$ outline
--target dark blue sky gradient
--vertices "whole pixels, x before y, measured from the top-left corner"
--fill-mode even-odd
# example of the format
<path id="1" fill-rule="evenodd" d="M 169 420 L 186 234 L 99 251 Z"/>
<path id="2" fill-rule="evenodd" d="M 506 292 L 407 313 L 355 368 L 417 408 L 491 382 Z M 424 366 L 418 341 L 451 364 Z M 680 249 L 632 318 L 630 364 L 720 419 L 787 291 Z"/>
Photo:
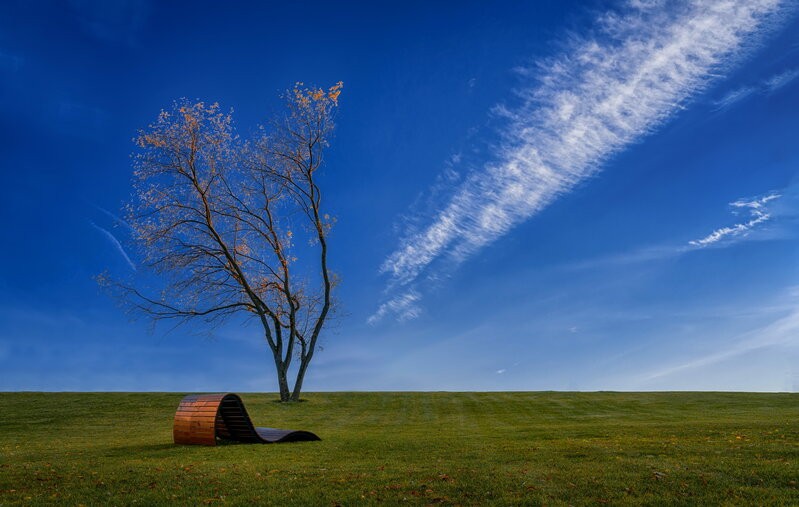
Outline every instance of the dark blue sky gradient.
<path id="1" fill-rule="evenodd" d="M 325 87 L 344 81 L 337 133 L 324 174 L 325 202 L 339 219 L 331 243 L 332 266 L 342 277 L 342 313 L 326 335 L 305 387 L 309 390 L 370 389 L 799 389 L 799 341 L 759 347 L 652 379 L 649 374 L 728 351 L 794 312 L 799 284 L 795 230 L 795 182 L 799 161 L 799 79 L 769 93 L 759 93 L 719 111 L 715 104 L 730 91 L 799 68 L 799 22 L 792 17 L 671 121 L 604 165 L 604 170 L 436 282 L 418 320 L 365 324 L 383 298 L 386 280 L 377 270 L 397 245 L 403 215 L 427 210 L 427 191 L 457 153 L 460 171 L 481 170 L 496 139 L 494 105 L 511 101 L 521 78 L 512 70 L 556 53 L 567 33 L 586 30 L 596 13 L 616 2 L 442 2 L 265 3 L 171 2 L 10 2 L 0 3 L 0 215 L 4 227 L 0 266 L 0 390 L 274 390 L 271 360 L 256 326 L 228 325 L 209 338 L 201 326 L 150 328 L 145 320 L 131 321 L 91 278 L 105 269 L 127 276 L 131 269 L 99 226 L 125 242 L 127 231 L 102 210 L 118 214 L 130 194 L 132 138 L 174 100 L 185 96 L 234 108 L 237 127 L 245 136 L 282 107 L 278 96 L 296 81 Z M 677 247 L 741 220 L 730 213 L 729 202 L 774 191 L 782 193 L 781 210 L 765 232 L 724 248 L 703 249 L 683 255 L 642 255 L 653 250 Z"/>

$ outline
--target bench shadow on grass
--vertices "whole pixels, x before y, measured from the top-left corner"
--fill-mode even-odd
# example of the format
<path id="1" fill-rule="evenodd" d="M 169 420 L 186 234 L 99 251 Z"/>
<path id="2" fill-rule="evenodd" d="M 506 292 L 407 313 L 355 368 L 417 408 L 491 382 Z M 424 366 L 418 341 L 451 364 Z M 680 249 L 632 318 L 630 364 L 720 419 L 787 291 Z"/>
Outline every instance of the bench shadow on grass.
<path id="1" fill-rule="evenodd" d="M 182 448 L 185 446 L 178 446 L 171 442 L 166 443 L 116 446 L 109 448 L 106 453 L 106 456 L 113 457 L 119 457 L 130 458 L 131 456 L 144 457 L 167 457 L 174 454 L 174 451 Z"/>
<path id="2" fill-rule="evenodd" d="M 133 456 L 146 457 L 165 457 L 174 456 L 177 452 L 189 449 L 194 449 L 198 450 L 214 448 L 210 446 L 196 445 L 178 445 L 171 442 L 163 442 L 165 443 L 153 444 L 130 445 L 116 446 L 108 449 L 106 455 L 116 457 L 129 457 Z M 247 447 L 251 446 L 256 447 L 263 444 L 250 444 L 229 440 L 225 440 L 219 439 L 215 447 L 239 446 L 243 446 Z"/>

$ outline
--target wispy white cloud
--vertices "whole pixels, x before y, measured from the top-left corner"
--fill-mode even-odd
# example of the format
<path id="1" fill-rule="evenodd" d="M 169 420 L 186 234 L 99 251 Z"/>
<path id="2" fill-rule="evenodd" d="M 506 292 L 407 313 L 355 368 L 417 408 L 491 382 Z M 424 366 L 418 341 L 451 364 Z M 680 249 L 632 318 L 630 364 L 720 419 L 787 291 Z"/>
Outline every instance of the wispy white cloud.
<path id="1" fill-rule="evenodd" d="M 711 246 L 715 248 L 732 246 L 744 240 L 783 239 L 793 237 L 791 223 L 795 221 L 799 215 L 797 207 L 799 200 L 799 188 L 793 185 L 780 190 L 770 192 L 761 197 L 741 199 L 729 203 L 735 216 L 743 212 L 750 214 L 748 221 L 717 229 L 702 238 L 682 243 L 668 243 L 639 247 L 633 250 L 572 262 L 559 267 L 569 270 L 593 270 L 607 268 L 627 267 L 631 265 L 668 260 Z M 758 228 L 760 234 L 750 234 L 755 228 L 767 221 L 772 224 L 766 235 L 763 227 Z"/>
<path id="2" fill-rule="evenodd" d="M 747 353 L 766 348 L 794 344 L 799 344 L 799 309 L 794 309 L 792 312 L 760 328 L 748 332 L 735 338 L 729 345 L 720 350 L 673 365 L 661 369 L 646 375 L 645 380 L 649 381 L 673 375 L 689 369 L 700 368 L 724 361 Z"/>
<path id="3" fill-rule="evenodd" d="M 518 106 L 497 108 L 509 120 L 495 154 L 496 161 L 465 179 L 427 226 L 412 232 L 384 262 L 380 270 L 390 276 L 395 287 L 411 284 L 438 261 L 458 263 L 494 241 L 597 172 L 601 164 L 616 153 L 639 140 L 681 109 L 685 103 L 751 44 L 756 35 L 780 19 L 786 3 L 778 0 L 744 0 L 736 1 L 688 1 L 664 5 L 660 2 L 631 2 L 624 12 L 608 12 L 598 17 L 593 34 L 574 38 L 567 51 L 524 71 L 537 81 L 521 92 Z"/>
<path id="4" fill-rule="evenodd" d="M 764 79 L 753 85 L 746 85 L 736 89 L 731 90 L 726 93 L 719 99 L 713 102 L 714 110 L 719 111 L 724 110 L 735 104 L 740 102 L 754 95 L 761 94 L 770 94 L 789 84 L 799 76 L 799 69 L 789 69 Z"/>
<path id="5" fill-rule="evenodd" d="M 770 91 L 775 91 L 787 85 L 796 79 L 799 75 L 799 69 L 791 69 L 776 75 L 772 77 L 765 81 L 766 88 Z"/>
<path id="6" fill-rule="evenodd" d="M 104 228 L 99 226 L 92 222 L 90 222 L 91 226 L 93 227 L 106 237 L 109 241 L 123 258 L 131 269 L 134 271 L 137 271 L 136 265 L 132 261 L 126 252 L 121 244 L 113 234 L 109 231 Z"/>
<path id="7" fill-rule="evenodd" d="M 726 109 L 735 104 L 749 97 L 757 92 L 757 88 L 749 86 L 745 86 L 728 92 L 721 98 L 713 102 L 715 112 L 716 111 L 720 111 Z"/>
<path id="8" fill-rule="evenodd" d="M 750 215 L 750 219 L 746 221 L 717 229 L 701 239 L 689 241 L 689 245 L 696 247 L 703 248 L 717 243 L 724 240 L 729 240 L 735 238 L 745 237 L 753 228 L 767 221 L 771 218 L 771 214 L 767 210 L 767 204 L 772 201 L 782 196 L 776 193 L 772 193 L 763 197 L 751 200 L 740 200 L 730 203 L 730 206 L 738 210 L 742 209 L 748 211 Z"/>
<path id="9" fill-rule="evenodd" d="M 397 320 L 401 322 L 418 317 L 421 313 L 421 309 L 417 302 L 421 299 L 420 293 L 412 289 L 408 291 L 395 296 L 379 306 L 376 312 L 367 319 L 367 323 L 371 325 L 375 324 L 387 315 L 390 314 L 395 316 Z"/>

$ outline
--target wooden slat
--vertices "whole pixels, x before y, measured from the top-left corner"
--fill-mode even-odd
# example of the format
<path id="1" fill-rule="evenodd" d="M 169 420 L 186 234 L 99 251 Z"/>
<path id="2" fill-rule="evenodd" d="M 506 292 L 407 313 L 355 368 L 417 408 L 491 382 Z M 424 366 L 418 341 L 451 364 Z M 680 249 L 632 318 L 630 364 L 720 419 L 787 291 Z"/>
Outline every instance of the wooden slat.
<path id="1" fill-rule="evenodd" d="M 216 445 L 216 421 L 219 405 L 224 397 L 224 393 L 214 395 L 190 395 L 184 398 L 179 405 L 174 418 L 173 437 L 176 444 L 183 444 Z"/>

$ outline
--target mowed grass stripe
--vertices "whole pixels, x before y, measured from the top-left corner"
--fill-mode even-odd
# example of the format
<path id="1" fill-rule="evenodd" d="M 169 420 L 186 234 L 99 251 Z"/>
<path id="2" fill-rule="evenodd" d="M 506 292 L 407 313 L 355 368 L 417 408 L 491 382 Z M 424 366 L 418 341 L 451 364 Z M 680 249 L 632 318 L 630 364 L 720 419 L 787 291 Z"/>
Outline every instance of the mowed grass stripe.
<path id="1" fill-rule="evenodd" d="M 172 416 L 183 394 L 165 393 L 0 393 L 0 504 L 190 504 L 205 503 L 293 505 L 432 504 L 564 505 L 568 504 L 661 505 L 795 505 L 799 504 L 799 395 L 732 393 L 309 393 L 304 404 L 274 404 L 274 394 L 246 394 L 242 397 L 256 425 L 312 430 L 323 438 L 322 442 L 276 445 L 226 445 L 213 448 L 176 446 L 171 444 Z"/>

